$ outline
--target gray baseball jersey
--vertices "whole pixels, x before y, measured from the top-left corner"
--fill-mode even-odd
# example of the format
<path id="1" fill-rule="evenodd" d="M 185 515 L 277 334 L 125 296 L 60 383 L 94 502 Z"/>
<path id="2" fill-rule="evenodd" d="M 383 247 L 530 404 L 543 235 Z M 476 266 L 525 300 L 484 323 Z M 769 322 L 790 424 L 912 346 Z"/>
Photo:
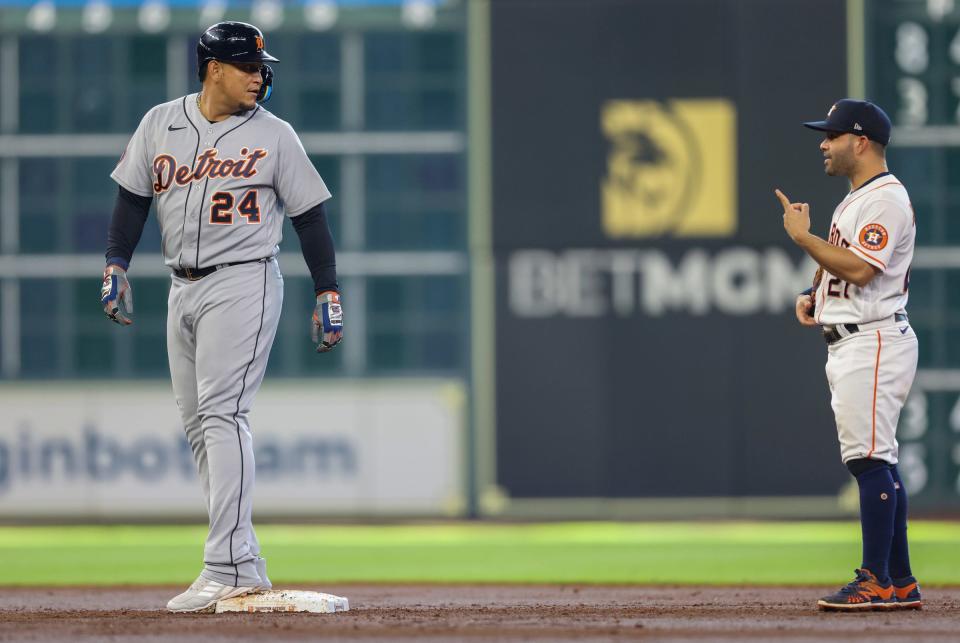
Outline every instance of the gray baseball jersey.
<path id="1" fill-rule="evenodd" d="M 152 108 L 140 123 L 111 177 L 125 189 L 142 196 L 155 196 L 165 263 L 172 268 L 201 268 L 219 264 L 274 256 L 281 238 L 283 215 L 295 217 L 332 196 L 307 156 L 292 126 L 259 106 L 216 123 L 209 123 L 199 111 L 196 93 L 184 97 Z"/>

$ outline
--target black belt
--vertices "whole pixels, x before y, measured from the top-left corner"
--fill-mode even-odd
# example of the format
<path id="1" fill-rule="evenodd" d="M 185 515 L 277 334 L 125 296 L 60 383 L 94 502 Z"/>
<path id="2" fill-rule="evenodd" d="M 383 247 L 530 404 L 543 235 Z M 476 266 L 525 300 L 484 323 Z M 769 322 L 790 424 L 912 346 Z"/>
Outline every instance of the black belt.
<path id="1" fill-rule="evenodd" d="M 270 261 L 271 258 L 263 259 L 259 258 L 244 261 L 224 263 L 211 266 L 204 268 L 195 269 L 191 268 L 180 269 L 176 269 L 172 272 L 178 277 L 194 281 L 201 279 L 223 268 L 231 266 L 257 262 L 263 262 Z"/>
<path id="2" fill-rule="evenodd" d="M 860 332 L 861 328 L 856 324 L 840 324 L 829 329 L 824 328 L 823 335 L 825 340 L 828 345 L 837 341 L 854 333 Z M 894 316 L 894 323 L 902 322 L 908 320 L 908 315 L 901 313 L 896 313 Z M 848 332 L 843 334 L 836 328 L 841 327 Z"/>

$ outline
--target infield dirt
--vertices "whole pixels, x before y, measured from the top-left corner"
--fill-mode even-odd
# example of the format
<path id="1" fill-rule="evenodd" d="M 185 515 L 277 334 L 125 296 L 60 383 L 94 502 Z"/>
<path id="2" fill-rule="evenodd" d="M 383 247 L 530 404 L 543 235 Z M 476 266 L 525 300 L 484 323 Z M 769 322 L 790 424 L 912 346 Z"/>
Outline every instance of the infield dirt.
<path id="1" fill-rule="evenodd" d="M 538 641 L 559 640 L 598 641 L 641 639 L 664 641 L 748 640 L 809 641 L 849 640 L 867 635 L 871 640 L 936 641 L 960 640 L 960 588 L 924 590 L 924 610 L 852 614 L 820 613 L 815 608 L 816 598 L 837 588 L 651 587 L 568 586 L 344 585 L 305 588 L 349 597 L 350 612 L 335 614 L 169 614 L 162 609 L 169 597 L 183 589 L 178 587 L 0 588 L 0 641 L 129 641 L 139 643 L 158 641 L 280 641 L 303 640 L 384 641 L 391 640 Z"/>

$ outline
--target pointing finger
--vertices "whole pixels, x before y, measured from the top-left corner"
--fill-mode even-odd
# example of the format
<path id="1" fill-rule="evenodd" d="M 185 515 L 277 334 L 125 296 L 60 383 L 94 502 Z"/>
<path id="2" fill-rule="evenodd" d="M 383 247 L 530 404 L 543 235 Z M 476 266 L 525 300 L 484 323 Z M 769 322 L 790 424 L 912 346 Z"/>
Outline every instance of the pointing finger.
<path id="1" fill-rule="evenodd" d="M 791 203 L 787 196 L 782 192 L 778 189 L 775 189 L 775 193 L 778 198 L 785 209 L 789 209 Z"/>

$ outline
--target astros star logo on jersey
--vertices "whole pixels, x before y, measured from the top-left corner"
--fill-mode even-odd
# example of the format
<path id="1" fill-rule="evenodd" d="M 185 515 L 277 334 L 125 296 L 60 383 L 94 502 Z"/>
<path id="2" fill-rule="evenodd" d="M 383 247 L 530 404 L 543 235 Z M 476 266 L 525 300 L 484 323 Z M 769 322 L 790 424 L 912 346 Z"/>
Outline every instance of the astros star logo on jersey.
<path id="1" fill-rule="evenodd" d="M 861 230 L 859 242 L 865 247 L 872 250 L 881 250 L 886 246 L 888 239 L 888 234 L 885 228 L 881 225 L 877 223 L 873 223 L 866 226 Z"/>

